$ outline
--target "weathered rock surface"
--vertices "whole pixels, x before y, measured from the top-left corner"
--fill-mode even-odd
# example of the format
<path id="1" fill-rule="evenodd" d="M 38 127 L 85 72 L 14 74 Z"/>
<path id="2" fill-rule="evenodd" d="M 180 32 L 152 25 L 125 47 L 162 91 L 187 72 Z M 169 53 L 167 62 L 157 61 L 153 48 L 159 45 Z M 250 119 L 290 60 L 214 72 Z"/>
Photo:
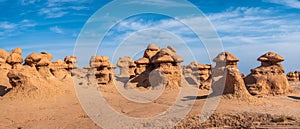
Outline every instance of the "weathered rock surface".
<path id="1" fill-rule="evenodd" d="M 244 78 L 248 91 L 253 95 L 269 95 L 267 94 L 278 95 L 288 93 L 290 90 L 290 86 L 287 79 L 286 75 L 284 73 L 284 68 L 281 64 L 280 62 L 284 61 L 284 58 L 279 55 L 273 52 L 269 52 L 256 59 L 261 62 L 261 66 L 258 67 L 254 69 L 251 69 L 251 73 L 246 77 Z"/>
<path id="2" fill-rule="evenodd" d="M 243 79 L 241 74 L 240 73 L 238 68 L 237 63 L 240 60 L 231 54 L 232 53 L 226 52 L 222 52 L 215 58 L 212 60 L 217 63 L 216 64 L 212 71 L 213 80 L 212 84 L 213 94 L 218 95 L 228 95 L 232 97 L 243 99 L 247 99 L 251 96 L 247 90 Z"/>
<path id="3" fill-rule="evenodd" d="M 296 72 L 289 72 L 287 75 L 288 82 L 289 81 L 296 82 L 300 81 L 300 72 L 298 71 L 294 71 Z"/>
<path id="4" fill-rule="evenodd" d="M 133 59 L 132 58 L 128 56 L 123 56 L 125 57 L 120 57 L 117 63 L 117 67 L 119 67 L 120 71 L 120 72 L 119 76 L 124 77 L 128 77 L 133 76 L 135 75 L 134 70 L 136 66 Z"/>
<path id="5" fill-rule="evenodd" d="M 182 75 L 180 63 L 183 62 L 183 58 L 182 58 L 178 55 L 173 47 L 169 46 L 166 48 L 161 49 L 157 46 L 153 44 L 150 44 L 147 48 L 144 53 L 144 56 L 136 61 L 137 67 L 135 71 L 136 76 L 130 81 L 138 84 L 137 85 L 137 86 L 148 87 L 152 86 L 153 87 L 157 87 L 153 85 L 159 85 L 163 84 L 166 85 L 166 88 L 176 88 L 180 87 L 181 81 L 181 75 Z M 153 79 L 149 80 L 149 78 L 153 78 L 152 75 L 161 75 L 163 79 L 161 79 L 161 83 L 157 84 Z M 156 72 L 156 74 L 151 74 L 151 72 Z M 161 74 L 157 74 L 158 71 Z"/>
<path id="6" fill-rule="evenodd" d="M 183 74 L 184 74 L 186 81 L 187 79 L 189 83 L 194 83 L 198 85 L 200 89 L 205 89 L 209 90 L 211 87 L 211 70 L 212 66 L 209 64 L 201 64 L 197 62 L 191 62 L 191 63 L 183 68 Z M 189 82 L 189 81 L 193 81 L 194 82 Z"/>
<path id="7" fill-rule="evenodd" d="M 90 60 L 90 67 L 88 76 L 89 80 L 90 81 L 96 81 L 97 84 L 108 84 L 112 82 L 113 82 L 113 69 L 112 71 L 113 66 L 110 62 L 108 56 L 92 56 Z M 94 83 L 95 82 L 90 82 L 92 83 Z"/>
<path id="8" fill-rule="evenodd" d="M 12 51 L 8 57 L 6 61 L 7 63 L 11 65 L 13 69 L 19 69 L 23 66 L 21 65 L 23 61 L 22 54 L 22 50 L 21 48 L 17 48 L 13 50 Z"/>

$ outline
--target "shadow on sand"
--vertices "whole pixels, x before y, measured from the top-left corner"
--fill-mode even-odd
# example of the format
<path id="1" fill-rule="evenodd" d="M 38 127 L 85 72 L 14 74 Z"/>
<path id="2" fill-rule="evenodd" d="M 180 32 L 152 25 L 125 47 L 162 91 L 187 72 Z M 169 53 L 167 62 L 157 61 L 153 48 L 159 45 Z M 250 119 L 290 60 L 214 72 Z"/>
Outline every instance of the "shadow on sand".
<path id="1" fill-rule="evenodd" d="M 3 96 L 9 92 L 12 88 L 7 88 L 6 86 L 0 85 L 0 96 Z"/>
<path id="2" fill-rule="evenodd" d="M 288 96 L 288 97 L 293 99 L 300 100 L 300 97 L 298 96 Z"/>
<path id="3" fill-rule="evenodd" d="M 203 99 L 207 99 L 208 97 L 208 95 L 204 95 L 202 96 L 187 96 L 183 97 L 186 98 L 181 100 L 183 101 L 196 100 Z"/>

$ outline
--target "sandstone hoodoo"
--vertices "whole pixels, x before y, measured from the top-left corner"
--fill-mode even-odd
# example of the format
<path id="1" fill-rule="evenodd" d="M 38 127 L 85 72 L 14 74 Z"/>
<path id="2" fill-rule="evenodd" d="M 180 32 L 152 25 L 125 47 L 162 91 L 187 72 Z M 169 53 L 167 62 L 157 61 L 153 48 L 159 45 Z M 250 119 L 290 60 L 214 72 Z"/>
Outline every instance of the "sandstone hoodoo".
<path id="1" fill-rule="evenodd" d="M 132 82 L 137 82 L 137 86 L 139 86 L 148 87 L 152 85 L 149 79 L 155 77 L 151 75 L 160 75 L 162 79 L 160 84 L 165 84 L 167 89 L 168 88 L 176 88 L 180 87 L 181 81 L 181 68 L 180 63 L 183 62 L 183 58 L 178 55 L 173 47 L 169 46 L 166 48 L 161 49 L 157 46 L 153 44 L 150 44 L 147 48 L 145 52 L 143 57 L 134 62 L 138 65 L 135 71 L 136 75 L 131 81 Z M 154 83 L 157 84 L 157 82 Z M 157 73 L 159 74 L 154 74 Z"/>
<path id="2" fill-rule="evenodd" d="M 196 82 L 199 86 L 200 89 L 210 89 L 211 85 L 211 68 L 212 68 L 210 64 L 201 64 L 197 62 L 192 62 L 188 65 L 184 67 L 183 73 L 186 79 L 189 78 L 193 79 L 193 81 L 197 81 Z"/>
<path id="3" fill-rule="evenodd" d="M 130 77 L 135 75 L 134 70 L 136 65 L 135 65 L 134 61 L 131 57 L 127 56 L 123 56 L 125 57 L 120 57 L 117 63 L 117 67 L 121 68 L 120 69 L 120 73 L 119 76 L 122 77 Z"/>
<path id="4" fill-rule="evenodd" d="M 99 84 L 108 84 L 112 82 L 113 80 L 113 73 L 111 69 L 112 69 L 113 65 L 110 63 L 109 58 L 108 56 L 92 56 L 90 62 L 90 71 L 88 75 L 90 79 L 89 79 L 90 81 L 94 80 L 90 78 L 96 78 L 96 83 Z"/>
<path id="5" fill-rule="evenodd" d="M 211 87 L 212 78 L 211 77 L 211 72 L 212 66 L 209 64 L 199 64 L 198 67 L 198 73 L 197 71 L 198 78 L 200 81 L 199 89 L 200 88 L 201 89 L 205 89 L 209 90 Z"/>
<path id="6" fill-rule="evenodd" d="M 239 59 L 232 55 L 231 53 L 227 52 L 222 52 L 215 58 L 212 60 L 217 63 L 216 64 L 212 71 L 213 80 L 212 84 L 213 94 L 218 95 L 224 94 L 225 95 L 229 95 L 236 98 L 240 98 L 244 99 L 249 97 L 251 96 L 247 90 L 241 73 L 239 71 L 237 63 L 238 63 Z"/>
<path id="7" fill-rule="evenodd" d="M 51 60 L 50 62 L 49 58 L 45 57 L 42 57 L 40 61 L 37 63 L 36 67 L 41 76 L 47 79 L 53 78 L 53 76 L 51 72 L 50 73 L 50 69 L 49 65 L 51 64 Z"/>
<path id="8" fill-rule="evenodd" d="M 273 52 L 267 52 L 267 53 L 259 57 L 257 60 L 261 62 L 261 66 L 258 67 L 254 69 L 251 69 L 251 73 L 246 77 L 244 78 L 248 91 L 253 95 L 268 95 L 266 94 L 278 95 L 288 93 L 290 90 L 290 86 L 287 79 L 286 75 L 283 73 L 285 72 L 283 67 L 280 62 L 284 61 L 283 57 Z"/>
<path id="9" fill-rule="evenodd" d="M 23 65 L 27 65 L 32 67 L 36 67 L 37 63 L 41 60 L 42 56 L 39 54 L 35 52 L 34 52 L 30 54 L 25 58 L 25 64 Z"/>
<path id="10" fill-rule="evenodd" d="M 11 65 L 13 69 L 19 69 L 23 66 L 21 65 L 23 61 L 22 54 L 22 50 L 21 48 L 17 48 L 13 50 L 12 51 L 8 57 L 6 61 L 7 63 Z"/>
<path id="11" fill-rule="evenodd" d="M 296 72 L 289 72 L 287 75 L 288 82 L 289 81 L 296 82 L 300 81 L 300 72 L 298 71 L 294 71 Z"/>
<path id="12" fill-rule="evenodd" d="M 77 57 L 75 56 L 66 56 L 64 60 L 67 65 L 67 70 L 69 73 L 73 75 L 75 73 L 71 71 L 74 69 L 77 69 L 78 67 L 77 61 Z"/>
<path id="13" fill-rule="evenodd" d="M 8 63 L 7 65 L 7 61 L 6 63 L 7 59 L 10 55 L 8 52 L 2 49 L 0 49 L 0 69 L 4 69 L 8 70 L 12 68 L 11 67 Z"/>
<path id="14" fill-rule="evenodd" d="M 62 60 L 57 60 L 53 62 L 52 62 L 49 67 L 50 67 L 50 70 L 53 75 L 57 78 L 59 79 L 63 79 L 67 76 L 69 75 L 67 69 L 67 64 Z"/>

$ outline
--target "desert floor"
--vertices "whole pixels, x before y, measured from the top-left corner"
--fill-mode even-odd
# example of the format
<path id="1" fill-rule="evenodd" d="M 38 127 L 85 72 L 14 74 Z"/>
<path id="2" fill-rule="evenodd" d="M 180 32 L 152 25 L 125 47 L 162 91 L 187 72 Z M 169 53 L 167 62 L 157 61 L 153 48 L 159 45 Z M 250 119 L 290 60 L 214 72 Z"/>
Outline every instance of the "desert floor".
<path id="1" fill-rule="evenodd" d="M 215 116 L 216 119 L 205 124 L 201 124 L 197 119 L 202 110 L 203 105 L 207 99 L 208 91 L 204 90 L 199 90 L 196 96 L 183 96 L 180 101 L 193 101 L 195 98 L 195 102 L 190 112 L 175 128 L 208 128 L 218 124 L 220 128 L 233 127 L 250 127 L 249 125 L 243 125 L 236 122 L 248 121 L 251 122 L 251 127 L 271 128 L 300 128 L 300 124 L 299 120 L 300 116 L 300 93 L 296 91 L 297 92 L 282 96 L 268 96 L 254 97 L 249 101 L 234 99 L 223 97 L 215 110 L 215 114 L 220 114 Z M 11 129 L 19 128 L 20 129 L 74 129 L 95 129 L 100 128 L 88 116 L 84 111 L 79 102 L 76 95 L 72 80 L 70 79 L 64 81 L 64 85 L 60 87 L 62 94 L 53 93 L 53 96 L 46 98 L 12 98 L 4 96 L 0 98 L 0 128 Z M 144 104 L 136 103 L 126 99 L 119 94 L 115 88 L 111 87 L 101 87 L 99 90 L 109 104 L 115 111 L 128 116 L 141 118 L 153 116 L 165 111 L 174 103 L 179 92 L 179 90 L 166 90 L 157 100 Z M 247 117 L 249 116 L 260 117 L 260 114 L 270 114 L 269 118 L 263 119 Z M 229 120 L 224 120 L 228 117 L 234 117 L 234 113 L 243 118 L 239 118 L 235 121 L 231 120 L 235 118 L 228 118 Z M 298 84 L 292 84 L 296 89 L 299 88 Z M 192 87 L 188 87 L 194 91 L 199 89 Z M 235 123 L 235 125 L 230 126 L 228 123 Z"/>

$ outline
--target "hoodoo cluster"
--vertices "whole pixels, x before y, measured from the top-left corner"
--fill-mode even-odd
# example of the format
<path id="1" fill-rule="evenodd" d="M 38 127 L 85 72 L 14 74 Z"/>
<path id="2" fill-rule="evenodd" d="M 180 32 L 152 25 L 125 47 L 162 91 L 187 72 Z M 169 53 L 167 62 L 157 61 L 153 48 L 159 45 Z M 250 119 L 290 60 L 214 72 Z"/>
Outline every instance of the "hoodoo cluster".
<path id="1" fill-rule="evenodd" d="M 177 89 L 181 87 L 183 79 L 192 85 L 197 85 L 200 89 L 213 90 L 212 94 L 219 95 L 227 95 L 238 98 L 247 98 L 252 95 L 279 95 L 288 93 L 292 90 L 288 81 L 300 82 L 300 72 L 296 71 L 285 74 L 285 70 L 281 63 L 285 59 L 272 51 L 267 53 L 256 59 L 262 63 L 259 67 L 252 69 L 250 74 L 246 76 L 240 73 L 238 66 L 239 59 L 228 52 L 222 52 L 213 59 L 216 65 L 206 64 L 202 64 L 197 62 L 193 62 L 186 66 L 182 66 L 179 64 L 185 60 L 178 55 L 175 49 L 171 46 L 162 49 L 154 44 L 149 44 L 142 57 L 134 61 L 130 56 L 120 57 L 116 65 L 112 64 L 108 56 L 92 56 L 90 59 L 90 64 L 83 69 L 78 68 L 76 56 L 66 56 L 64 60 L 51 61 L 53 57 L 52 54 L 45 52 L 37 53 L 33 52 L 24 59 L 22 57 L 22 48 L 16 48 L 10 52 L 0 49 L 0 66 L 1 74 L 8 77 L 9 82 L 12 86 L 12 90 L 18 89 L 27 92 L 31 92 L 47 85 L 47 81 L 58 80 L 63 80 L 68 77 L 72 76 L 86 78 L 90 83 L 94 83 L 98 86 L 108 85 L 117 80 L 127 78 L 126 84 L 130 84 L 133 88 L 139 87 L 150 88 L 154 88 L 158 85 L 162 85 L 170 89 Z M 120 70 L 120 75 L 115 73 L 118 66 Z"/>
<path id="2" fill-rule="evenodd" d="M 66 77 L 71 76 L 72 72 L 71 70 L 77 68 L 77 64 L 76 57 L 70 56 L 65 57 L 65 61 L 59 60 L 52 62 L 51 61 L 53 57 L 52 54 L 46 52 L 36 53 L 34 52 L 28 55 L 24 60 L 22 56 L 22 48 L 16 48 L 9 53 L 4 50 L 0 49 L 0 55 L 1 53 L 0 62 L 0 68 L 1 74 L 8 77 L 11 86 L 6 89 L 7 91 L 12 89 L 13 93 L 21 92 L 24 94 L 28 94 L 31 92 L 47 87 L 47 82 L 52 81 L 57 81 L 65 79 Z"/>

